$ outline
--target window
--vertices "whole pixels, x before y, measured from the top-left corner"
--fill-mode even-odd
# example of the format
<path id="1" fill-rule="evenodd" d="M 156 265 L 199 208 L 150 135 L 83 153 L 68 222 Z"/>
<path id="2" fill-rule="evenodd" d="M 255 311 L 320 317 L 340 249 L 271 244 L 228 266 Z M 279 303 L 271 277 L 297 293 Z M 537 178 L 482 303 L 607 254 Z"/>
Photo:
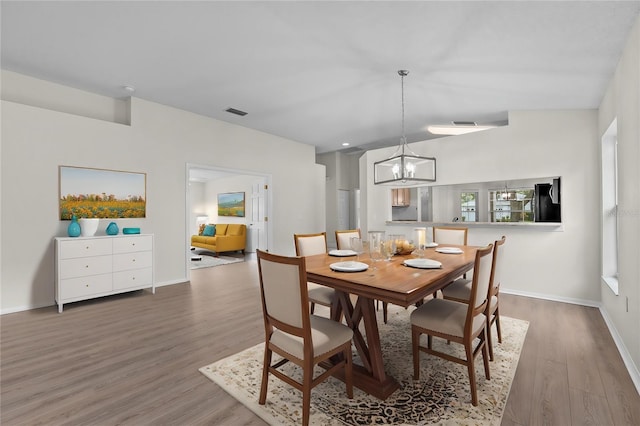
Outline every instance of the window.
<path id="1" fill-rule="evenodd" d="M 602 162 L 601 166 L 602 170 L 601 178 L 602 192 L 602 247 L 601 251 L 602 273 L 602 279 L 610 288 L 618 296 L 618 229 L 617 218 L 618 214 L 617 155 L 617 119 L 612 122 L 602 138 Z"/>
<path id="2" fill-rule="evenodd" d="M 477 222 L 478 220 L 477 210 L 478 198 L 478 192 L 462 192 L 460 197 L 461 217 L 461 221 L 472 222 Z"/>
<path id="3" fill-rule="evenodd" d="M 495 190 L 489 191 L 489 222 L 534 222 L 534 217 L 533 208 L 534 188 L 528 188 L 508 189 L 506 188 L 502 190 Z"/>

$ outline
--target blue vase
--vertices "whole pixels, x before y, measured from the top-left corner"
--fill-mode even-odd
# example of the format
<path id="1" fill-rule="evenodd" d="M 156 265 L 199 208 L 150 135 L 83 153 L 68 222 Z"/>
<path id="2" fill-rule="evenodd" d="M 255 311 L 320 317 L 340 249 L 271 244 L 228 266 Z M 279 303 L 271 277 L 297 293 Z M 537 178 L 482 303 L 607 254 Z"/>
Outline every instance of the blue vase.
<path id="1" fill-rule="evenodd" d="M 68 233 L 69 237 L 78 237 L 81 233 L 81 228 L 79 224 L 75 215 L 73 215 L 71 221 L 71 222 L 68 227 Z"/>
<path id="2" fill-rule="evenodd" d="M 109 235 L 117 235 L 119 231 L 119 229 L 116 223 L 114 222 L 110 222 L 106 229 L 106 234 Z"/>

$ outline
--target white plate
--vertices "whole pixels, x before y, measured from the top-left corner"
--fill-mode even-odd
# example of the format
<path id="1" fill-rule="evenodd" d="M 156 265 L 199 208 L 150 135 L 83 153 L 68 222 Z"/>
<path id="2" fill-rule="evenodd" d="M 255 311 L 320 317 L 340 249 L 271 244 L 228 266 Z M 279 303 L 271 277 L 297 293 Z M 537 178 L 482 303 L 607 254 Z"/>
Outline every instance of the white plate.
<path id="1" fill-rule="evenodd" d="M 436 251 L 441 253 L 450 254 L 459 254 L 463 253 L 463 250 L 459 248 L 455 247 L 443 247 L 439 248 L 436 248 Z"/>
<path id="2" fill-rule="evenodd" d="M 329 267 L 333 270 L 343 272 L 355 272 L 364 271 L 368 269 L 368 265 L 364 263 L 355 261 L 345 261 L 343 262 L 332 263 Z"/>
<path id="3" fill-rule="evenodd" d="M 332 256 L 342 257 L 353 256 L 357 255 L 356 251 L 350 250 L 339 250 L 333 249 L 335 250 L 330 250 L 328 254 Z"/>
<path id="4" fill-rule="evenodd" d="M 428 243 L 424 246 L 427 248 L 431 248 L 439 246 L 438 245 L 438 243 L 432 242 L 433 243 Z"/>
<path id="5" fill-rule="evenodd" d="M 416 258 L 412 259 L 408 259 L 404 260 L 404 264 L 411 267 L 425 269 L 437 269 L 442 267 L 442 263 L 438 261 L 430 259 L 424 258 Z"/>

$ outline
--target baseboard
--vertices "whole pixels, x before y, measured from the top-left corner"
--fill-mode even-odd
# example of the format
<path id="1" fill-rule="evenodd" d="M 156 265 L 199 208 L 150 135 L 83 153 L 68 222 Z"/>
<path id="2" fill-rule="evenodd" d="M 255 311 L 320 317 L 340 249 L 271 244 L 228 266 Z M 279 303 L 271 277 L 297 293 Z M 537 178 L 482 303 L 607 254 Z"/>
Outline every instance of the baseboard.
<path id="1" fill-rule="evenodd" d="M 567 303 L 591 307 L 600 308 L 601 305 L 600 302 L 584 299 L 570 298 L 553 295 L 539 293 L 527 292 L 505 288 L 500 287 L 500 292 L 502 293 L 516 295 L 552 301 Z"/>
<path id="2" fill-rule="evenodd" d="M 44 303 L 40 304 L 32 305 L 25 306 L 13 307 L 6 309 L 4 309 L 0 311 L 0 315 L 2 315 L 14 313 L 31 310 L 43 308 L 45 307 L 56 306 L 56 304 L 54 303 Z"/>
<path id="3" fill-rule="evenodd" d="M 607 326 L 619 352 L 635 386 L 638 393 L 640 394 L 640 371 L 635 364 L 614 324 L 603 305 L 600 309 L 601 314 Z"/>
<path id="4" fill-rule="evenodd" d="M 0 316 L 7 314 L 15 313 L 25 311 L 37 309 L 54 306 L 58 305 L 54 302 L 52 303 L 44 303 L 25 306 L 12 307 L 10 308 L 0 310 Z M 169 285 L 178 284 L 188 283 L 190 281 L 185 278 L 180 279 L 168 281 L 155 284 L 155 288 Z M 150 290 L 150 288 L 146 288 L 145 290 Z"/>
<path id="5" fill-rule="evenodd" d="M 603 305 L 599 302 L 589 300 L 560 297 L 554 295 L 526 292 L 516 290 L 500 288 L 501 293 L 541 299 L 598 308 L 620 354 L 627 370 L 635 386 L 638 393 L 640 394 L 640 371 L 633 360 L 614 324 Z"/>
<path id="6" fill-rule="evenodd" d="M 186 278 L 182 278 L 180 279 L 167 281 L 161 282 L 160 283 L 156 282 L 155 285 L 156 288 L 171 285 L 189 283 L 190 281 Z"/>

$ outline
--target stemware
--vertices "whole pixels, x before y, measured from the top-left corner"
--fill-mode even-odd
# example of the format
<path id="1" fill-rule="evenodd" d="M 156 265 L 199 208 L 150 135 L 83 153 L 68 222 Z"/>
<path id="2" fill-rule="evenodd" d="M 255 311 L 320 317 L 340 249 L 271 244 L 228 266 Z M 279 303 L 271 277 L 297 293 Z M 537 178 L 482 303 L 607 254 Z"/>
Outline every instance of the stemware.
<path id="1" fill-rule="evenodd" d="M 362 239 L 358 237 L 352 237 L 350 240 L 350 246 L 353 251 L 356 252 L 357 260 L 358 261 L 360 260 L 360 256 L 364 251 L 364 247 Z"/>
<path id="2" fill-rule="evenodd" d="M 369 253 L 373 268 L 376 269 L 376 262 L 385 258 L 385 255 L 383 254 L 384 240 L 384 232 L 380 231 L 369 231 Z"/>

